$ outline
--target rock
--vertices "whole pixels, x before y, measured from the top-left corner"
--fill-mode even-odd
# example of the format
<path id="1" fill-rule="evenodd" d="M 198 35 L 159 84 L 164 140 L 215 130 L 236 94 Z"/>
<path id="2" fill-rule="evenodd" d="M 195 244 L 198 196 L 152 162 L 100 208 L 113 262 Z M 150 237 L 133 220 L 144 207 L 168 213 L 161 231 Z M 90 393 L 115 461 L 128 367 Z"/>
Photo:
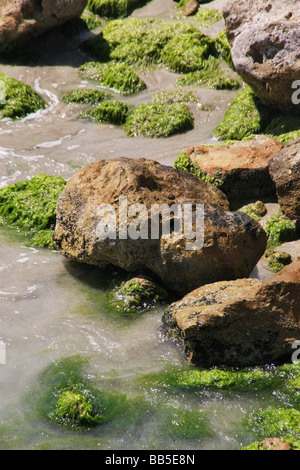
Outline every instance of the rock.
<path id="1" fill-rule="evenodd" d="M 16 1 L 6 0 L 2 0 L 0 6 L 0 53 L 4 53 L 8 52 L 13 48 L 19 45 L 23 45 L 24 41 L 30 39 L 44 33 L 49 30 L 81 15 L 87 4 L 87 0 L 20 0 Z"/>
<path id="2" fill-rule="evenodd" d="M 213 177 L 218 172 L 222 182 L 220 187 L 230 201 L 242 200 L 252 198 L 270 197 L 276 195 L 274 184 L 269 174 L 269 160 L 271 156 L 279 152 L 284 147 L 281 143 L 275 139 L 260 135 L 252 139 L 228 145 L 199 145 L 188 148 L 187 153 L 192 163 L 196 163 L 202 171 Z"/>
<path id="3" fill-rule="evenodd" d="M 269 167 L 270 174 L 275 184 L 279 203 L 284 214 L 291 219 L 300 219 L 300 137 L 285 146 L 280 152 L 270 158 Z"/>
<path id="4" fill-rule="evenodd" d="M 300 338 L 300 260 L 294 262 L 275 275 L 272 279 L 263 283 L 256 279 L 247 278 L 228 282 L 224 281 L 200 287 L 187 295 L 181 300 L 170 305 L 163 318 L 163 331 L 166 336 L 176 338 L 182 345 L 189 362 L 197 366 L 209 367 L 221 365 L 243 367 L 277 363 L 283 360 L 291 360 L 293 352 L 292 343 Z"/>
<path id="5" fill-rule="evenodd" d="M 201 285 L 219 280 L 228 280 L 248 276 L 265 251 L 266 245 L 266 235 L 262 227 L 248 215 L 237 212 L 230 212 L 228 200 L 220 190 L 186 172 L 162 165 L 154 161 L 143 159 L 118 158 L 113 160 L 100 160 L 89 165 L 75 174 L 68 183 L 57 204 L 57 222 L 53 241 L 63 255 L 75 260 L 104 268 L 110 265 L 117 266 L 129 272 L 149 273 L 158 277 L 166 287 L 179 295 L 183 295 Z M 185 204 L 193 204 L 193 224 L 182 224 L 182 218 L 179 211 L 177 220 L 170 212 L 170 208 L 174 203 L 187 214 Z M 196 204 L 204 205 L 204 225 L 200 218 L 196 219 Z M 161 209 L 164 204 L 165 214 L 159 219 L 156 215 L 154 203 Z M 141 204 L 139 215 L 126 216 L 137 204 Z M 162 227 L 166 235 L 171 231 L 171 236 L 162 236 Z M 107 213 L 103 210 L 103 204 L 108 204 Z"/>
<path id="6" fill-rule="evenodd" d="M 167 291 L 152 280 L 143 276 L 138 276 L 123 282 L 120 287 L 115 290 L 111 304 L 118 310 L 125 313 L 130 312 L 135 312 L 152 308 L 159 303 L 165 303 L 168 299 L 168 295 Z"/>
<path id="7" fill-rule="evenodd" d="M 238 2 L 234 0 L 229 0 L 223 10 L 227 35 L 232 45 L 232 59 L 236 70 L 246 83 L 250 85 L 256 94 L 264 103 L 286 111 L 290 110 L 298 114 L 300 113 L 300 106 L 295 105 L 292 101 L 293 88 L 292 84 L 299 79 L 300 69 L 300 25 L 299 4 L 298 0 L 288 0 L 284 2 L 277 0 L 270 2 L 262 0 L 242 0 Z"/>
<path id="8" fill-rule="evenodd" d="M 273 437 L 275 438 L 267 438 L 259 442 L 255 442 L 244 448 L 241 450 L 253 450 L 257 451 L 280 450 L 294 450 L 287 440 L 284 438 L 279 438 Z"/>
<path id="9" fill-rule="evenodd" d="M 183 15 L 187 16 L 191 16 L 197 13 L 198 10 L 200 6 L 198 0 L 189 0 L 185 5 L 182 11 Z"/>

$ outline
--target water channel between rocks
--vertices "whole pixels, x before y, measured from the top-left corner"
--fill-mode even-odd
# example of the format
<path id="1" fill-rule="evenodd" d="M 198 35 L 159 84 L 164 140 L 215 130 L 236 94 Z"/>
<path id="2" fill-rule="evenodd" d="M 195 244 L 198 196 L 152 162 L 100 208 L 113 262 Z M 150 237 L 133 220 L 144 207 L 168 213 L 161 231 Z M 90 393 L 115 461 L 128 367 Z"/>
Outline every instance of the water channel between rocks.
<path id="1" fill-rule="evenodd" d="M 179 393 L 172 396 L 173 406 L 207 413 L 212 433 L 201 440 L 172 439 L 156 433 L 157 425 L 153 418 L 139 428 L 128 431 L 123 435 L 112 434 L 102 435 L 100 431 L 93 431 L 82 440 L 79 433 L 70 434 L 46 424 L 30 413 L 32 404 L 25 397 L 35 387 L 37 374 L 52 361 L 78 354 L 88 358 L 90 375 L 94 384 L 115 387 L 124 393 L 135 396 L 131 381 L 140 374 L 160 371 L 170 366 L 186 367 L 186 363 L 180 352 L 172 345 L 162 341 L 158 332 L 163 312 L 163 307 L 145 313 L 141 317 L 131 321 L 114 316 L 106 307 L 106 291 L 107 281 L 100 271 L 67 261 L 58 252 L 29 248 L 18 234 L 9 229 L 0 228 L 0 339 L 6 343 L 6 365 L 0 365 L 1 380 L 0 385 L 0 441 L 5 448 L 25 448 L 32 449 L 45 445 L 53 448 L 63 446 L 88 448 L 93 438 L 93 448 L 114 449 L 141 448 L 212 449 L 239 449 L 243 434 L 238 432 L 236 426 L 253 406 L 258 407 L 265 399 L 259 395 L 246 399 L 237 395 L 206 394 L 185 396 Z M 126 137 L 123 129 L 114 126 L 91 123 L 77 119 L 79 106 L 68 106 L 61 102 L 61 97 L 74 88 L 92 86 L 79 78 L 77 69 L 87 58 L 71 44 L 62 44 L 60 35 L 50 34 L 39 44 L 44 56 L 41 62 L 33 66 L 0 65 L 1 71 L 30 85 L 45 98 L 49 105 L 47 109 L 18 122 L 0 122 L 0 187 L 43 173 L 70 178 L 76 170 L 98 159 L 122 156 L 136 158 L 143 157 L 153 159 L 171 166 L 181 151 L 193 145 L 211 142 L 212 131 L 221 120 L 236 92 L 218 91 L 200 88 L 194 90 L 201 103 L 212 105 L 211 111 L 197 111 L 195 130 L 165 139 L 143 139 Z M 177 75 L 160 68 L 152 73 L 142 75 L 148 86 L 146 91 L 122 99 L 134 104 L 151 101 L 155 92 L 172 88 Z M 133 17 L 154 16 L 167 19 L 174 13 L 174 1 L 154 0 L 141 10 L 136 10 Z M 140 388 L 139 393 L 154 403 L 165 398 L 153 389 Z M 224 25 L 222 21 L 206 32 L 215 35 L 221 31 Z M 271 275 L 263 270 L 252 274 L 265 278 Z M 222 2 L 217 0 L 210 3 L 209 8 L 222 6 Z M 251 442 L 251 434 L 245 441 Z"/>

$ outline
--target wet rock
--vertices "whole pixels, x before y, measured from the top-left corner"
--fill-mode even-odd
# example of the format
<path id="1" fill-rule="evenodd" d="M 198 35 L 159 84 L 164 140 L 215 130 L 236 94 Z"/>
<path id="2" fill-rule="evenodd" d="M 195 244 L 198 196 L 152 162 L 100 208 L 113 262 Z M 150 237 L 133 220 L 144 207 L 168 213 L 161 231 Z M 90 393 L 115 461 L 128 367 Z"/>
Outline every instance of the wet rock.
<path id="1" fill-rule="evenodd" d="M 300 219 L 300 137 L 294 141 L 288 144 L 277 154 L 270 159 L 269 164 L 270 174 L 275 184 L 279 203 L 284 214 L 291 219 Z"/>
<path id="2" fill-rule="evenodd" d="M 54 27 L 59 26 L 68 21 L 81 15 L 87 4 L 87 0 L 44 0 L 40 1 L 32 0 L 21 0 L 12 2 L 11 0 L 2 0 L 0 6 L 0 53 L 6 53 L 16 46 L 23 45 L 24 40 L 30 39 L 46 32 Z"/>
<path id="3" fill-rule="evenodd" d="M 284 147 L 281 143 L 275 139 L 263 135 L 259 135 L 253 139 L 228 145 L 227 144 L 213 145 L 199 145 L 191 147 L 186 152 L 192 164 L 196 163 L 200 170 L 207 174 L 212 178 L 217 174 L 221 181 L 220 188 L 226 195 L 230 201 L 239 201 L 248 198 L 257 198 L 275 196 L 275 190 L 274 184 L 269 174 L 269 168 L 268 164 L 271 156 L 279 152 Z"/>
<path id="4" fill-rule="evenodd" d="M 148 309 L 153 307 L 159 303 L 163 303 L 167 301 L 168 297 L 167 291 L 152 280 L 143 276 L 138 276 L 123 282 L 119 288 L 114 292 L 112 304 L 118 310 L 124 312 L 133 312 Z"/>
<path id="5" fill-rule="evenodd" d="M 298 0 L 289 0 L 284 2 L 277 0 L 268 3 L 262 0 L 242 0 L 238 2 L 230 0 L 223 9 L 227 35 L 232 44 L 232 60 L 237 71 L 248 85 L 249 84 L 260 99 L 266 104 L 285 110 L 290 110 L 296 113 L 300 114 L 300 106 L 295 105 L 292 101 L 293 87 L 293 82 L 299 79 L 300 67 L 300 25 L 299 4 Z"/>
<path id="6" fill-rule="evenodd" d="M 276 438 L 267 438 L 259 442 L 255 442 L 244 448 L 241 450 L 278 450 L 294 450 L 290 444 L 284 439 L 278 438 L 274 437 Z"/>
<path id="7" fill-rule="evenodd" d="M 300 260 L 292 263 L 277 274 L 270 280 L 263 283 L 256 279 L 247 278 L 228 282 L 219 282 L 201 287 L 188 294 L 181 300 L 170 305 L 163 318 L 163 330 L 166 335 L 177 339 L 182 345 L 190 363 L 199 366 L 209 367 L 222 365 L 243 367 L 275 363 L 285 360 L 291 361 L 293 352 L 292 343 L 300 338 Z"/>
<path id="8" fill-rule="evenodd" d="M 200 5 L 199 4 L 198 0 L 189 0 L 185 5 L 182 11 L 183 15 L 186 16 L 191 16 L 197 13 L 198 10 Z"/>
<path id="9" fill-rule="evenodd" d="M 183 295 L 201 285 L 219 280 L 228 280 L 248 276 L 265 251 L 266 245 L 266 234 L 260 225 L 248 215 L 237 212 L 230 212 L 227 198 L 220 190 L 186 172 L 162 165 L 154 161 L 143 159 L 118 158 L 113 160 L 101 160 L 91 164 L 76 173 L 71 179 L 59 199 L 57 207 L 57 222 L 54 237 L 55 246 L 67 257 L 89 264 L 104 267 L 111 265 L 117 266 L 129 272 L 151 273 L 157 276 L 167 288 L 179 294 Z M 178 211 L 176 216 L 171 210 L 173 204 Z M 188 207 L 193 208 L 189 223 Z M 183 213 L 188 217 L 183 225 Z M 204 225 L 200 216 L 202 208 Z"/>

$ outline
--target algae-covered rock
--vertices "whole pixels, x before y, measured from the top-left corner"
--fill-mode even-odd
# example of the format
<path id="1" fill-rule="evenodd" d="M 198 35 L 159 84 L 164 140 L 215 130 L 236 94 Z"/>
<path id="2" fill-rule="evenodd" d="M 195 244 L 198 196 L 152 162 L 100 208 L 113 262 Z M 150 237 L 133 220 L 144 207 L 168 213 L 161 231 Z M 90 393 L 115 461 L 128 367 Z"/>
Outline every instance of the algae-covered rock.
<path id="1" fill-rule="evenodd" d="M 125 17 L 131 13 L 135 9 L 141 7 L 151 0 L 88 0 L 87 8 L 94 13 L 104 18 L 120 18 Z"/>
<path id="2" fill-rule="evenodd" d="M 146 89 L 146 84 L 131 68 L 124 64 L 108 63 L 90 62 L 80 66 L 79 72 L 82 77 L 97 81 L 101 85 L 125 94 L 138 92 Z"/>
<path id="3" fill-rule="evenodd" d="M 237 142 L 228 144 L 198 145 L 189 148 L 181 153 L 174 163 L 175 168 L 186 170 L 203 179 L 217 186 L 226 194 L 232 205 L 250 198 L 272 197 L 276 197 L 275 186 L 269 174 L 269 161 L 271 157 L 282 149 L 283 145 L 275 139 L 270 138 L 267 136 L 261 135 L 241 142 Z"/>
<path id="4" fill-rule="evenodd" d="M 65 187 L 66 181 L 60 177 L 54 177 L 46 175 L 37 175 L 29 180 L 19 182 L 0 189 L 0 221 L 6 225 L 15 227 L 30 238 L 30 244 L 53 248 L 52 236 L 56 221 L 56 206 L 58 198 Z"/>
<path id="5" fill-rule="evenodd" d="M 241 450 L 252 451 L 270 451 L 295 450 L 300 450 L 300 442 L 293 439 L 289 439 L 281 438 L 273 437 L 275 438 L 267 438 L 261 441 L 254 442 L 249 445 L 242 448 Z"/>
<path id="6" fill-rule="evenodd" d="M 249 417 L 249 426 L 258 437 L 263 439 L 265 436 L 274 437 L 280 436 L 298 439 L 300 432 L 300 411 L 294 408 L 269 408 L 264 410 L 254 411 Z"/>
<path id="7" fill-rule="evenodd" d="M 132 107 L 131 106 L 116 100 L 105 100 L 100 104 L 96 107 L 83 111 L 80 116 L 82 118 L 89 119 L 101 123 L 109 123 L 117 125 L 121 125 L 124 124 L 131 111 Z"/>
<path id="8" fill-rule="evenodd" d="M 272 248 L 277 246 L 285 242 L 296 240 L 299 236 L 296 220 L 292 220 L 285 216 L 281 210 L 276 214 L 272 215 L 271 217 L 266 220 L 265 230 L 267 234 L 268 242 L 268 248 Z"/>
<path id="9" fill-rule="evenodd" d="M 149 104 L 141 104 L 134 109 L 126 121 L 125 128 L 126 134 L 131 137 L 149 137 L 153 138 L 166 137 L 176 134 L 182 133 L 194 128 L 194 121 L 192 115 L 184 103 L 174 103 L 169 105 Z"/>
<path id="10" fill-rule="evenodd" d="M 280 271 L 281 270 L 286 266 L 292 262 L 292 258 L 290 254 L 286 252 L 280 251 L 270 250 L 266 250 L 264 257 L 267 261 L 268 265 L 271 269 L 275 273 Z"/>
<path id="11" fill-rule="evenodd" d="M 239 211 L 246 213 L 257 220 L 260 220 L 267 212 L 267 210 L 265 204 L 261 201 L 257 201 L 254 203 L 252 203 L 244 206 L 239 209 Z"/>
<path id="12" fill-rule="evenodd" d="M 28 85 L 10 77 L 8 77 L 2 72 L 0 72 L 0 119 L 8 118 L 13 119 L 21 119 L 46 107 L 46 104 L 43 98 Z"/>
<path id="13" fill-rule="evenodd" d="M 71 103 L 87 105 L 95 105 L 99 104 L 103 101 L 111 98 L 109 94 L 97 89 L 84 89 L 78 88 L 80 89 L 75 89 L 66 94 L 61 100 L 67 104 L 71 104 Z"/>
<path id="14" fill-rule="evenodd" d="M 134 312 L 148 309 L 157 305 L 157 304 L 166 302 L 169 296 L 166 290 L 153 281 L 143 276 L 139 276 L 123 282 L 120 287 L 118 287 L 114 293 L 114 297 L 112 303 L 117 309 L 126 312 Z"/>

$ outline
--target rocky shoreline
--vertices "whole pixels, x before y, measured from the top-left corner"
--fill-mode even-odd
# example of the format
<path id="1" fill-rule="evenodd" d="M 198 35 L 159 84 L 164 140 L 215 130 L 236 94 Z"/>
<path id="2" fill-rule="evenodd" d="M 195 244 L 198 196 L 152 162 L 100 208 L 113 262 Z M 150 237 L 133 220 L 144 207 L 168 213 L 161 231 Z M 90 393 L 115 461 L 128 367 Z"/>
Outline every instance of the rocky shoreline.
<path id="1" fill-rule="evenodd" d="M 290 365 L 294 374 L 291 392 L 297 398 L 290 411 L 299 415 L 299 372 L 292 359 L 300 339 L 300 221 L 300 138 L 299 105 L 292 103 L 293 85 L 299 72 L 299 41 L 288 39 L 287 30 L 297 37 L 299 22 L 294 0 L 287 2 L 281 22 L 282 7 L 275 2 L 269 12 L 259 0 L 249 10 L 247 2 L 228 2 L 223 12 L 227 31 L 214 38 L 200 32 L 201 21 L 214 21 L 208 14 L 209 6 L 193 0 L 178 2 L 178 18 L 172 22 L 155 19 L 128 18 L 120 2 L 115 1 L 104 14 L 100 1 L 75 2 L 57 16 L 57 25 L 70 19 L 70 11 L 81 20 L 79 29 L 102 25 L 92 36 L 80 44 L 80 49 L 93 57 L 77 70 L 83 78 L 106 89 L 75 89 L 61 99 L 67 106 L 79 106 L 82 112 L 79 117 L 106 125 L 122 125 L 128 138 L 143 137 L 161 139 L 185 132 L 194 127 L 194 108 L 200 105 L 191 91 L 183 93 L 182 86 L 207 86 L 219 90 L 233 90 L 241 88 L 214 134 L 218 141 L 183 149 L 172 167 L 145 158 L 133 159 L 124 157 L 98 160 L 79 169 L 69 180 L 43 175 L 0 188 L 0 223 L 18 229 L 32 246 L 58 250 L 66 258 L 105 270 L 113 265 L 122 271 L 123 281 L 110 295 L 111 307 L 121 312 L 137 312 L 141 315 L 158 304 L 167 306 L 159 328 L 164 341 L 173 341 L 195 370 Z M 55 407 L 47 415 L 58 425 L 96 426 L 108 419 L 99 412 L 101 399 L 96 391 L 85 393 L 73 383 L 71 391 L 63 384 Z M 203 207 L 203 241 L 187 251 L 191 238 L 176 225 L 181 213 L 166 214 L 172 237 L 164 237 L 162 219 L 157 219 L 157 237 L 150 239 L 151 209 L 155 204 L 161 207 Z M 0 109 L 0 117 L 18 120 L 47 106 L 42 97 L 21 83 L 1 73 L 0 79 L 8 94 Z M 133 106 L 123 102 L 123 97 L 147 89 L 139 70 L 159 65 L 179 74 L 177 90 L 155 97 L 153 102 Z M 18 18 L 25 38 L 53 27 L 53 22 L 39 22 L 41 12 L 31 11 L 29 20 L 24 9 L 14 13 L 5 4 L 0 11 L 1 22 L 0 51 L 11 54 L 5 44 L 19 42 L 10 18 Z M 253 444 L 252 448 L 300 449 L 299 440 L 294 438 L 299 430 L 299 422 L 280 435 L 264 434 L 266 441 Z M 253 279 L 252 272 L 259 262 L 269 263 L 269 280 Z M 126 198 L 125 238 L 120 223 L 123 211 L 121 199 Z M 197 236 L 198 220 L 193 212 L 190 231 Z M 27 97 L 16 104 L 15 91 L 20 89 Z M 268 215 L 268 202 L 276 203 L 277 213 Z M 290 256 L 286 251 L 289 243 L 297 243 Z M 113 100 L 109 93 L 120 92 L 120 100 Z M 115 215 L 98 210 L 104 206 Z M 139 205 L 131 214 L 127 209 Z M 131 9 L 142 5 L 132 2 Z M 263 66 L 265 78 L 260 73 Z"/>

